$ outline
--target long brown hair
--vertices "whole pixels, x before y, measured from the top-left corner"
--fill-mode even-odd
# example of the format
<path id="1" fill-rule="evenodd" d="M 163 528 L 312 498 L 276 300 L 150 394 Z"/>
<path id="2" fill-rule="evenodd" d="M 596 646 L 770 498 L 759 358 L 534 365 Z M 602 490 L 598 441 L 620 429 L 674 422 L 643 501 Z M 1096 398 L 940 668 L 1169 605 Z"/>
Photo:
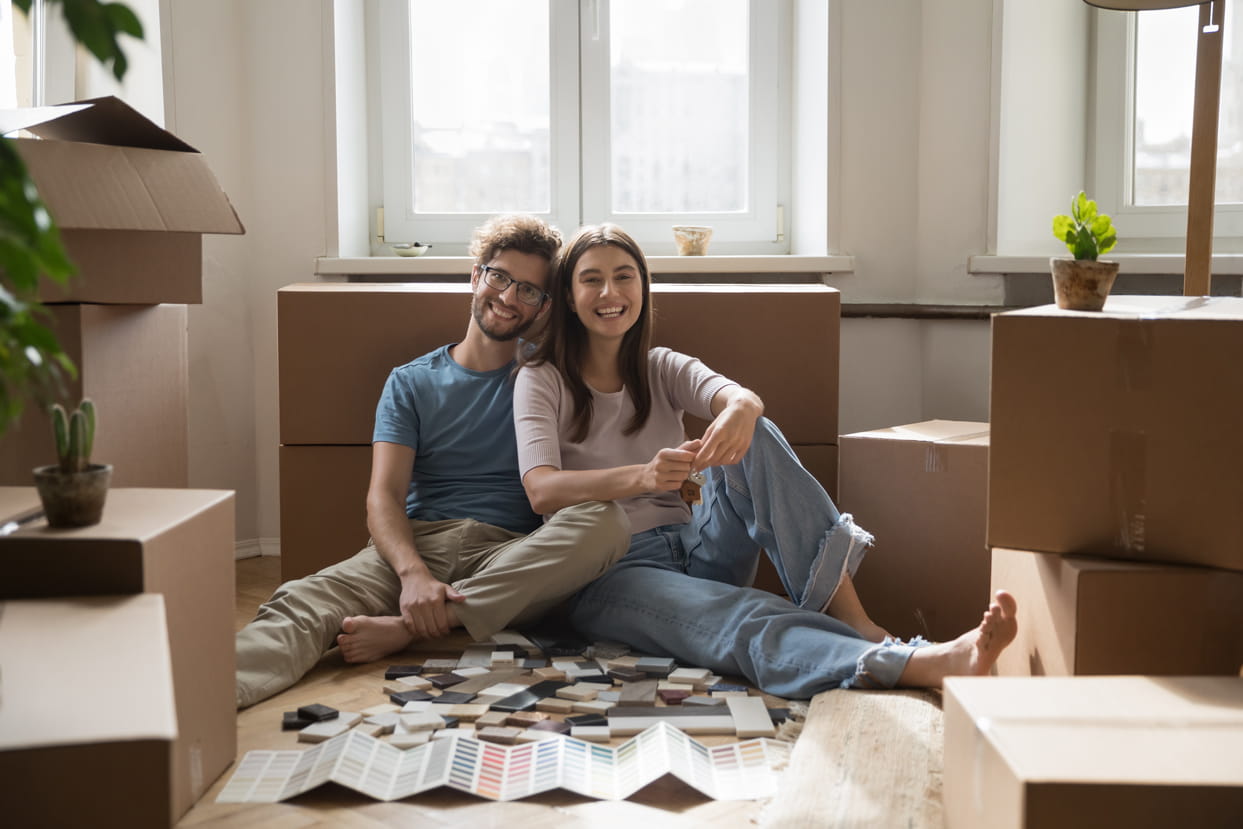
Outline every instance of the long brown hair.
<path id="1" fill-rule="evenodd" d="M 651 392 L 648 374 L 648 353 L 651 346 L 651 327 L 650 273 L 642 250 L 632 237 L 616 225 L 606 223 L 582 228 L 562 249 L 548 287 L 551 305 L 544 334 L 537 348 L 523 360 L 524 364 L 537 365 L 548 362 L 559 371 L 570 393 L 574 405 L 570 441 L 578 444 L 587 438 L 592 418 L 592 400 L 590 391 L 582 377 L 582 363 L 585 358 L 587 338 L 586 328 L 572 309 L 570 303 L 575 268 L 583 255 L 593 247 L 612 244 L 635 259 L 642 281 L 642 308 L 637 321 L 624 335 L 618 357 L 620 378 L 635 407 L 635 414 L 623 432 L 626 436 L 635 433 L 645 425 L 651 410 Z"/>

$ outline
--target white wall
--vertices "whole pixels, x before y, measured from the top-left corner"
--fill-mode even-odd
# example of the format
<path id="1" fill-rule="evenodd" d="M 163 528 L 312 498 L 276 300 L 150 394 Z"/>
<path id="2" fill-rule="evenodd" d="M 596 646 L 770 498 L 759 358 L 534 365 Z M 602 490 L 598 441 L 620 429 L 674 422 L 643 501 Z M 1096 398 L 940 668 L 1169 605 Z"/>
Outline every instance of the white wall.
<path id="1" fill-rule="evenodd" d="M 248 229 L 245 237 L 209 237 L 206 241 L 205 303 L 191 313 L 191 485 L 238 490 L 238 539 L 274 541 L 279 533 L 275 327 L 275 294 L 283 284 L 313 280 L 314 259 L 336 247 L 335 212 L 341 193 L 335 185 L 332 135 L 334 90 L 330 55 L 332 0 L 219 1 L 166 0 L 164 27 L 166 111 L 169 127 L 206 153 Z M 999 279 L 966 275 L 966 256 L 986 252 L 989 200 L 993 1 L 842 0 L 834 5 L 845 31 L 839 56 L 841 102 L 839 204 L 828 214 L 841 216 L 831 235 L 841 252 L 855 256 L 857 271 L 833 280 L 848 302 L 994 303 L 1002 299 Z M 987 416 L 988 323 L 849 318 L 843 321 L 841 430 L 847 432 L 937 417 L 984 420 Z"/>

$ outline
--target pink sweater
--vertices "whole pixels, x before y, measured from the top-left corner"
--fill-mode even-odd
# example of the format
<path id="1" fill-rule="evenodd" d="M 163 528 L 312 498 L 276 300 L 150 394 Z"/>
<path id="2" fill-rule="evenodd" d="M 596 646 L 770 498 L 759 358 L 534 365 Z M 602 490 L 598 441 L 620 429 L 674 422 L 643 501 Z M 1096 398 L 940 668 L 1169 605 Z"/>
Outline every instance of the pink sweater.
<path id="1" fill-rule="evenodd" d="M 521 476 L 539 465 L 568 470 L 602 469 L 649 462 L 660 449 L 679 445 L 686 439 L 682 419 L 683 411 L 711 420 L 711 400 L 722 389 L 734 382 L 708 368 L 700 360 L 660 347 L 649 351 L 649 373 L 653 404 L 647 422 L 639 432 L 629 435 L 622 434 L 635 410 L 627 391 L 605 394 L 592 389 L 593 415 L 588 435 L 582 443 L 571 443 L 568 437 L 574 404 L 557 370 L 549 364 L 523 368 L 517 377 L 514 395 L 514 414 Z M 662 525 L 685 523 L 690 519 L 690 511 L 677 492 L 647 493 L 618 501 L 630 518 L 632 534 Z"/>

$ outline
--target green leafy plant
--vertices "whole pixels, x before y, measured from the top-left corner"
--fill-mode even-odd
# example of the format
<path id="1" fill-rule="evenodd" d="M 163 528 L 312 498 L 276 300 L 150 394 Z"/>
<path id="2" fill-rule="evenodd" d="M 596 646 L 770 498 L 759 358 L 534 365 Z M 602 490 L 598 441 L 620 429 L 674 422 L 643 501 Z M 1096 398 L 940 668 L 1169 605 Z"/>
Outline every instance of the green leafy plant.
<path id="1" fill-rule="evenodd" d="M 1114 248 L 1118 239 L 1110 216 L 1098 212 L 1096 201 L 1087 198 L 1085 192 L 1081 191 L 1072 200 L 1071 215 L 1058 215 L 1053 218 L 1053 235 L 1066 244 L 1076 260 L 1096 260 Z"/>
<path id="2" fill-rule="evenodd" d="M 19 417 L 28 398 L 44 403 L 62 389 L 63 375 L 76 376 L 76 369 L 45 322 L 49 316 L 37 296 L 40 273 L 63 285 L 74 272 L 55 224 L 12 141 L 0 137 L 0 436 Z M 121 34 L 142 38 L 142 26 L 131 10 L 120 3 L 103 3 L 98 0 L 48 0 L 60 4 L 72 35 L 121 80 L 129 66 L 117 40 Z M 33 0 L 13 0 L 13 5 L 28 14 Z"/>
<path id="3" fill-rule="evenodd" d="M 48 0 L 60 3 L 65 21 L 74 39 L 88 50 L 106 67 L 111 64 L 113 74 L 118 81 L 123 79 L 128 67 L 128 62 L 118 42 L 118 36 L 123 33 L 142 40 L 143 32 L 141 22 L 131 9 L 120 3 L 103 3 L 98 0 Z M 33 0 L 12 0 L 14 5 L 28 15 Z"/>
<path id="4" fill-rule="evenodd" d="M 69 414 L 58 402 L 51 407 L 51 416 L 56 449 L 61 472 L 67 474 L 85 471 L 89 465 L 96 430 L 97 414 L 94 402 L 88 398 L 82 400 L 78 408 Z"/>

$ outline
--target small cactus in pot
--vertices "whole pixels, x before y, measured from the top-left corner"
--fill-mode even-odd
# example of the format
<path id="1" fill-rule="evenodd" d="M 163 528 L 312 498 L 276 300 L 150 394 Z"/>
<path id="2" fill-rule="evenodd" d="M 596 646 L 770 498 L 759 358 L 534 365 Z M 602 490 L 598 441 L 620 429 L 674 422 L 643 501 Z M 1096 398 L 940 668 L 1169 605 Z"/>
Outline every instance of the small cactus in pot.
<path id="1" fill-rule="evenodd" d="M 71 413 L 59 404 L 54 404 L 50 411 L 58 463 L 35 468 L 34 477 L 49 525 L 53 528 L 83 527 L 100 522 L 112 470 L 109 464 L 92 464 L 90 460 L 96 432 L 97 410 L 91 399 L 85 399 Z"/>
<path id="2" fill-rule="evenodd" d="M 53 430 L 60 470 L 66 474 L 85 471 L 89 465 L 95 435 L 97 414 L 94 403 L 89 398 L 83 400 L 77 409 L 69 415 L 63 406 L 58 403 L 51 407 Z"/>

